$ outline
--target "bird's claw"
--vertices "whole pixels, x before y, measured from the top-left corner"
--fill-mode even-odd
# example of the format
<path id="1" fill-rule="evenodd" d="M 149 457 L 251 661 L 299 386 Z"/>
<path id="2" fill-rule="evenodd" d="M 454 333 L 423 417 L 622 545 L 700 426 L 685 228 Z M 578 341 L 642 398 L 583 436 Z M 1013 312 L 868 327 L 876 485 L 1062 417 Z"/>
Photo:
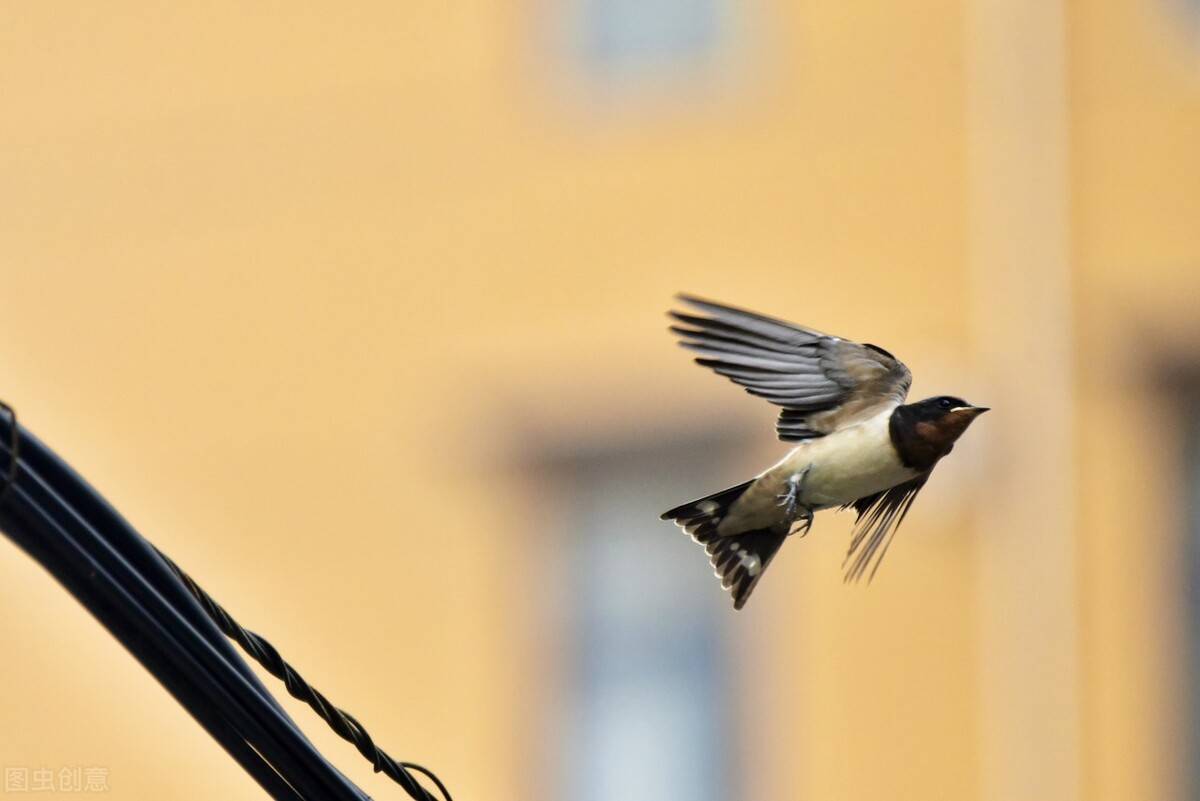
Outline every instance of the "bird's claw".
<path id="1" fill-rule="evenodd" d="M 810 507 L 800 506 L 800 516 L 792 522 L 801 524 L 788 532 L 802 538 L 808 534 L 813 523 L 814 513 Z"/>

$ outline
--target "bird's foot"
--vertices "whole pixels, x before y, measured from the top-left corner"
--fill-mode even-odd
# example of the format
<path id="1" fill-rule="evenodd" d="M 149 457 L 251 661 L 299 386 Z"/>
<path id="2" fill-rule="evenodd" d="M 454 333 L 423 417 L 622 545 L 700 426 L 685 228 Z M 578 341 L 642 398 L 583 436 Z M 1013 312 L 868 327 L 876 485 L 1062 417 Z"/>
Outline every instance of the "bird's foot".
<path id="1" fill-rule="evenodd" d="M 793 474 L 786 480 L 786 490 L 778 496 L 780 506 L 784 508 L 789 527 L 799 519 L 801 527 L 795 531 L 801 532 L 799 536 L 804 536 L 811 527 L 813 519 L 813 512 L 811 508 L 801 503 L 800 498 L 805 480 L 811 468 L 811 464 L 802 471 Z"/>
<path id="2" fill-rule="evenodd" d="M 779 506 L 783 508 L 785 515 L 789 518 L 793 518 L 799 505 L 798 500 L 798 479 L 797 475 L 793 475 L 786 481 L 786 485 L 785 491 L 777 496 Z"/>

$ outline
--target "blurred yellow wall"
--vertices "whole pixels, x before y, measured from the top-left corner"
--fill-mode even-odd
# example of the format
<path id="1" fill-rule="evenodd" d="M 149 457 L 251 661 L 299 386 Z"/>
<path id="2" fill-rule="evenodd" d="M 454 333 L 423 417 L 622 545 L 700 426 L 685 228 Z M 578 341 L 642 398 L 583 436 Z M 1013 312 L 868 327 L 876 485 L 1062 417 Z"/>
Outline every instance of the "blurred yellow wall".
<path id="1" fill-rule="evenodd" d="M 250 627 L 261 632 L 395 755 L 434 766 L 460 799 L 548 797 L 534 728 L 557 662 L 544 652 L 535 573 L 548 539 L 536 523 L 564 515 L 525 464 L 547 443 L 629 441 L 738 420 L 761 432 L 728 478 L 778 455 L 769 413 L 689 365 L 665 335 L 663 311 L 676 290 L 698 292 L 888 346 L 915 370 L 914 397 L 950 391 L 994 406 L 924 493 L 872 587 L 843 587 L 839 565 L 851 520 L 832 516 L 779 560 L 749 609 L 729 620 L 751 646 L 740 671 L 766 699 L 746 717 L 746 798 L 1182 798 L 1187 791 L 1182 630 L 1177 418 L 1161 374 L 1200 353 L 1200 44 L 1169 3 L 1093 0 L 1057 5 L 940 0 L 916 6 L 843 2 L 747 5 L 734 77 L 708 76 L 638 92 L 596 85 L 552 43 L 557 4 L 180 4 L 28 4 L 6 8 L 0 31 L 0 251 L 5 313 L 0 394 L 140 528 Z M 258 790 L 126 653 L 26 557 L 0 543 L 0 764 L 11 766 L 105 766 L 114 798 L 258 797 Z M 327 754 L 375 797 L 401 797 L 302 708 L 288 706 Z M 1044 466 L 1062 464 L 1063 496 L 1035 478 Z"/>

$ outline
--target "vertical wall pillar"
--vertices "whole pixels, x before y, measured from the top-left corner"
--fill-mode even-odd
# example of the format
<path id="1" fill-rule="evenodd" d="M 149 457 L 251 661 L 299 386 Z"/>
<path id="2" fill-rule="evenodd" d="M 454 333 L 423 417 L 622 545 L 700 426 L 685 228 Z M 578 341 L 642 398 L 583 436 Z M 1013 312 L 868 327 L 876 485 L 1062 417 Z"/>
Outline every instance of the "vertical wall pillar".
<path id="1" fill-rule="evenodd" d="M 969 0 L 966 41 L 968 103 L 970 252 L 976 359 L 990 379 L 989 397 L 980 401 L 997 409 L 984 422 L 996 427 L 988 489 L 978 507 L 981 647 L 981 775 L 984 801 L 1077 801 L 1080 792 L 1079 705 L 1072 440 L 1072 369 L 1068 131 L 1065 10 L 1063 0 Z"/>

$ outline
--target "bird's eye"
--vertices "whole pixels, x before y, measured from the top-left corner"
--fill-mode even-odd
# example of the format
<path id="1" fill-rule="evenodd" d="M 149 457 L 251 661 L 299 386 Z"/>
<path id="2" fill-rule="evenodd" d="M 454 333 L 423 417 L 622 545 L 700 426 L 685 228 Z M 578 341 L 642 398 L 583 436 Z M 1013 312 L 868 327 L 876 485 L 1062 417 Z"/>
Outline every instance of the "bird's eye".
<path id="1" fill-rule="evenodd" d="M 943 409 L 949 410 L 952 406 L 951 401 L 947 398 L 943 398 L 939 400 L 939 406 Z"/>

